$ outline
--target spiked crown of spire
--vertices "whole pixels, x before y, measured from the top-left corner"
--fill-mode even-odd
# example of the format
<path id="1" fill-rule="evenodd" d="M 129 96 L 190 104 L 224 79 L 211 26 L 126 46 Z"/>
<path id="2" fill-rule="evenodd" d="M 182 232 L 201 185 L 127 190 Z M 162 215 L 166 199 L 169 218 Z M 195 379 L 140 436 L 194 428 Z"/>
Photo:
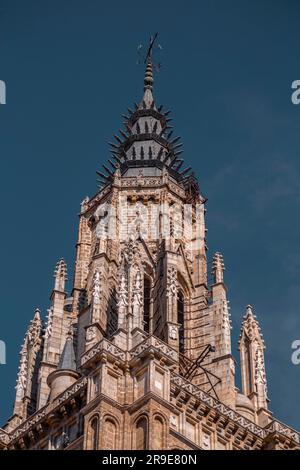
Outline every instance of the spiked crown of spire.
<path id="1" fill-rule="evenodd" d="M 156 34 L 150 41 L 150 45 L 145 62 L 146 66 L 144 78 L 144 92 L 142 100 L 139 104 L 134 103 L 134 109 L 128 108 L 128 114 L 122 116 L 125 129 L 120 129 L 118 134 L 114 134 L 115 142 L 110 142 L 112 158 L 108 160 L 109 165 L 103 165 L 103 171 L 97 171 L 99 187 L 102 187 L 112 182 L 116 171 L 120 171 L 121 175 L 135 176 L 137 169 L 147 168 L 144 174 L 151 176 L 156 175 L 165 168 L 176 181 L 185 184 L 194 176 L 191 173 L 191 167 L 182 169 L 184 162 L 180 157 L 182 153 L 182 143 L 180 143 L 180 137 L 173 137 L 173 127 L 171 124 L 172 119 L 169 117 L 170 111 L 164 111 L 162 106 L 157 107 L 153 97 L 153 89 L 154 77 L 153 68 L 152 49 L 157 36 Z"/>

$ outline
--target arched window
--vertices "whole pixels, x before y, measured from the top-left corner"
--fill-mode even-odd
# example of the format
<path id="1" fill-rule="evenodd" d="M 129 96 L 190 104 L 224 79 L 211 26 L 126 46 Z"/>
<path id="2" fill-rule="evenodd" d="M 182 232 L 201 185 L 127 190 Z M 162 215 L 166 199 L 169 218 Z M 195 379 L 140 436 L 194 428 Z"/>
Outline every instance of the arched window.
<path id="1" fill-rule="evenodd" d="M 146 417 L 141 417 L 136 424 L 135 448 L 137 450 L 145 450 L 147 449 L 148 435 L 148 423 Z"/>
<path id="2" fill-rule="evenodd" d="M 184 354 L 184 296 L 182 290 L 178 290 L 177 307 L 177 321 L 180 326 L 179 329 L 179 351 Z"/>
<path id="3" fill-rule="evenodd" d="M 149 332 L 150 313 L 151 293 L 151 281 L 149 277 L 145 276 L 144 279 L 144 319 L 143 317 L 144 323 L 144 329 L 148 334 Z"/>
<path id="4" fill-rule="evenodd" d="M 99 421 L 98 417 L 94 417 L 91 422 L 90 425 L 90 448 L 93 450 L 97 450 L 98 446 L 98 433 Z"/>

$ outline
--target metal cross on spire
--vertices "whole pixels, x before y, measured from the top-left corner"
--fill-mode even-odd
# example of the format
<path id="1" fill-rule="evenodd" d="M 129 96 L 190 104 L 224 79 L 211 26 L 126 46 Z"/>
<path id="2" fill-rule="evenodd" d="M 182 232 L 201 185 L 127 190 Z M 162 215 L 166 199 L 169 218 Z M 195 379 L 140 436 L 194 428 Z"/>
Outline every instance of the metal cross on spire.
<path id="1" fill-rule="evenodd" d="M 157 50 L 159 51 L 162 50 L 162 46 L 157 42 L 158 37 L 158 33 L 154 34 L 156 35 L 150 37 L 149 45 L 145 54 L 144 52 L 145 48 L 141 43 L 138 47 L 138 52 L 140 56 L 138 63 L 142 63 L 142 62 L 146 64 L 150 63 L 158 70 L 160 69 L 161 65 L 160 63 L 154 63 L 154 55 Z"/>
<path id="2" fill-rule="evenodd" d="M 139 55 L 140 53 L 140 60 L 137 62 L 139 63 L 143 62 L 146 66 L 144 81 L 144 88 L 145 92 L 148 89 L 152 90 L 154 78 L 153 80 L 153 67 L 158 71 L 160 68 L 160 63 L 154 63 L 154 55 L 155 49 L 161 50 L 162 49 L 161 45 L 157 43 L 158 33 L 154 34 L 156 35 L 150 37 L 150 42 L 146 54 L 143 54 L 143 45 L 139 45 L 138 50 Z"/>

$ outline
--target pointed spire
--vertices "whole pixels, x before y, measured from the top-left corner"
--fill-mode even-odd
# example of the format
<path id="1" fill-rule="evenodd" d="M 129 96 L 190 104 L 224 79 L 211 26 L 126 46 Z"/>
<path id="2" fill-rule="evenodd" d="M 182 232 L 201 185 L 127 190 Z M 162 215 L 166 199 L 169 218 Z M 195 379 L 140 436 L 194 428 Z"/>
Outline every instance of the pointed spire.
<path id="1" fill-rule="evenodd" d="M 41 312 L 39 308 L 36 308 L 35 311 L 33 321 L 35 321 L 39 322 L 41 319 Z"/>
<path id="2" fill-rule="evenodd" d="M 152 109 L 152 108 L 156 110 L 157 109 L 154 103 L 153 92 L 152 94 L 153 88 L 154 79 L 153 76 L 153 67 L 151 57 L 147 58 L 147 62 L 144 79 L 144 94 L 142 100 L 138 106 L 138 110 Z"/>
<path id="3" fill-rule="evenodd" d="M 65 283 L 68 279 L 67 272 L 67 266 L 63 258 L 61 258 L 61 260 L 57 263 L 54 274 L 55 281 L 55 285 L 54 290 L 62 292 L 65 292 Z"/>
<path id="4" fill-rule="evenodd" d="M 58 370 L 71 370 L 76 371 L 76 362 L 74 349 L 72 332 L 70 326 L 67 336 L 63 351 L 61 355 L 60 360 L 58 366 Z"/>
<path id="5" fill-rule="evenodd" d="M 264 354 L 265 346 L 262 333 L 257 319 L 253 312 L 252 306 L 248 305 L 244 316 L 239 339 L 238 348 L 240 352 L 241 362 L 242 388 L 245 395 L 250 396 L 253 392 L 257 395 L 253 398 L 256 409 L 267 408 L 268 402 L 267 384 L 265 366 Z"/>
<path id="6" fill-rule="evenodd" d="M 212 273 L 214 280 L 214 284 L 222 283 L 224 280 L 224 270 L 225 270 L 223 258 L 222 253 L 216 252 L 213 258 L 213 264 Z"/>
<path id="7" fill-rule="evenodd" d="M 248 304 L 246 308 L 245 315 L 244 313 L 243 319 L 239 341 L 239 346 L 240 344 L 243 336 L 245 333 L 250 340 L 251 340 L 255 338 L 260 340 L 265 349 L 263 335 L 256 315 L 254 313 L 253 308 L 252 306 Z"/>

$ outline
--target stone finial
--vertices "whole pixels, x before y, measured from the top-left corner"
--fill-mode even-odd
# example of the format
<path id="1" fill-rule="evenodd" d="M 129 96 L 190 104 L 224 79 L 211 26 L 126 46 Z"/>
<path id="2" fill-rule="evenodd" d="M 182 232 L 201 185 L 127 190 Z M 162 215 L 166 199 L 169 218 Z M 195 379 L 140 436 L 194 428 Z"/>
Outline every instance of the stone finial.
<path id="1" fill-rule="evenodd" d="M 148 88 L 152 90 L 153 86 L 154 79 L 153 76 L 153 67 L 151 59 L 148 59 L 145 72 L 144 83 L 144 90 L 148 89 Z"/>
<path id="2" fill-rule="evenodd" d="M 239 341 L 239 348 L 241 359 L 241 365 L 242 379 L 243 393 L 248 396 L 254 392 L 256 393 L 255 404 L 256 409 L 267 408 L 268 403 L 267 384 L 265 367 L 264 354 L 265 346 L 262 333 L 256 315 L 254 315 L 252 305 L 247 305 L 245 314 L 243 320 Z"/>
<path id="3" fill-rule="evenodd" d="M 242 338 L 245 334 L 251 340 L 255 338 L 261 343 L 265 349 L 263 335 L 256 315 L 254 313 L 253 308 L 252 306 L 248 304 L 246 308 L 245 315 L 244 313 L 243 319 L 239 341 L 239 345 L 240 345 Z"/>
<path id="4" fill-rule="evenodd" d="M 87 210 L 88 204 L 90 200 L 90 199 L 87 195 L 82 201 L 80 206 L 81 208 L 81 213 L 83 213 Z"/>
<path id="5" fill-rule="evenodd" d="M 55 285 L 54 290 L 62 292 L 65 292 L 65 284 L 68 279 L 67 272 L 67 266 L 63 258 L 57 263 L 54 274 L 55 282 Z"/>
<path id="6" fill-rule="evenodd" d="M 225 270 L 223 258 L 222 253 L 216 252 L 213 258 L 213 264 L 212 273 L 214 280 L 214 284 L 223 283 L 224 279 L 224 270 Z"/>

